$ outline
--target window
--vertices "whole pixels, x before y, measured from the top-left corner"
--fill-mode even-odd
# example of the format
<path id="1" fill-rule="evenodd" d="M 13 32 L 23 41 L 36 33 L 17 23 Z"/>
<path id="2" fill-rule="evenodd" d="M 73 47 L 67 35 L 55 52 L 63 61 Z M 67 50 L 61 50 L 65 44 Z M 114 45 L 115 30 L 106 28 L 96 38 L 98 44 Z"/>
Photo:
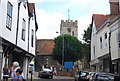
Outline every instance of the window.
<path id="1" fill-rule="evenodd" d="M 13 6 L 9 1 L 7 4 L 7 14 L 6 23 L 6 27 L 10 30 L 11 30 L 12 22 L 12 10 Z"/>
<path id="2" fill-rule="evenodd" d="M 67 32 L 71 32 L 71 28 L 66 29 L 69 31 Z"/>
<path id="3" fill-rule="evenodd" d="M 25 36 L 26 26 L 26 22 L 24 18 L 23 17 L 22 24 L 22 40 L 26 41 L 25 40 Z"/>
<path id="4" fill-rule="evenodd" d="M 74 36 L 74 31 L 72 31 L 72 35 Z"/>
<path id="5" fill-rule="evenodd" d="M 107 45 L 107 33 L 104 34 L 104 40 L 105 38 L 104 43 L 105 48 Z"/>
<path id="6" fill-rule="evenodd" d="M 118 46 L 120 49 L 120 32 L 118 35 Z"/>
<path id="7" fill-rule="evenodd" d="M 106 40 L 107 38 L 107 34 L 106 32 L 104 36 L 105 38 Z"/>
<path id="8" fill-rule="evenodd" d="M 102 50 L 102 37 L 100 37 L 100 47 Z"/>
<path id="9" fill-rule="evenodd" d="M 93 48 L 93 53 L 95 56 L 95 45 Z"/>
<path id="10" fill-rule="evenodd" d="M 31 39 L 31 45 L 33 48 L 34 40 L 34 30 L 32 28 Z"/>

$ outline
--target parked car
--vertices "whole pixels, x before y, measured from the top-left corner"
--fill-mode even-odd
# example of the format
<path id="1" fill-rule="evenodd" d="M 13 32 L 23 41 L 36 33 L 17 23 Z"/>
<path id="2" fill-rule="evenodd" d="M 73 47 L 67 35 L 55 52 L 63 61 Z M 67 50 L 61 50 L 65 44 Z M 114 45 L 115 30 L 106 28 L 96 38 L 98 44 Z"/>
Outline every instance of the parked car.
<path id="1" fill-rule="evenodd" d="M 89 81 L 89 79 L 87 79 L 87 77 L 89 74 L 89 72 L 87 71 L 80 71 L 79 74 L 78 78 L 75 78 L 75 81 Z"/>
<path id="2" fill-rule="evenodd" d="M 92 80 L 90 81 L 114 81 L 114 74 L 108 73 L 96 73 Z"/>
<path id="3" fill-rule="evenodd" d="M 41 69 L 38 74 L 38 77 L 43 78 L 51 78 L 52 80 L 53 76 L 53 69 L 50 65 L 46 64 L 47 65 L 43 65 L 42 64 Z"/>
<path id="4" fill-rule="evenodd" d="M 41 78 L 51 78 L 52 80 L 53 76 L 53 71 L 52 70 L 48 68 L 44 68 L 43 70 L 38 73 L 38 76 Z"/>
<path id="5" fill-rule="evenodd" d="M 97 72 L 89 72 L 89 76 L 88 74 L 87 79 L 89 79 L 89 81 L 92 81 L 93 78 L 96 73 Z"/>

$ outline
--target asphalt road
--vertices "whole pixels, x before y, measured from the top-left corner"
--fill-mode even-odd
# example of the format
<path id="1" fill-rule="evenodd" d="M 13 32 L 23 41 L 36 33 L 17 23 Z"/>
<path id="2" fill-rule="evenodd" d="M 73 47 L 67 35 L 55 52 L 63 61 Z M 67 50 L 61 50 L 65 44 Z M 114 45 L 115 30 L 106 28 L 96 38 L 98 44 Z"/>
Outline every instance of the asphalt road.
<path id="1" fill-rule="evenodd" d="M 28 78 L 30 79 L 26 81 L 30 81 L 75 81 L 73 77 L 60 76 L 53 76 L 53 79 L 48 79 L 40 78 L 38 77 L 38 73 L 36 72 L 34 72 L 32 78 L 32 80 L 31 79 L 31 77 Z"/>

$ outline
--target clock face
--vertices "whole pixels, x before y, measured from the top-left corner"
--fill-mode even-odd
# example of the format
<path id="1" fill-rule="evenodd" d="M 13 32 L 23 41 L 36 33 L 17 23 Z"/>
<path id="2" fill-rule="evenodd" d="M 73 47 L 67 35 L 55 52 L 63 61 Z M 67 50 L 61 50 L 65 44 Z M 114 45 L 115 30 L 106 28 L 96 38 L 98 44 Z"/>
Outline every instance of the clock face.
<path id="1" fill-rule="evenodd" d="M 68 32 L 71 32 L 71 28 L 67 28 Z"/>

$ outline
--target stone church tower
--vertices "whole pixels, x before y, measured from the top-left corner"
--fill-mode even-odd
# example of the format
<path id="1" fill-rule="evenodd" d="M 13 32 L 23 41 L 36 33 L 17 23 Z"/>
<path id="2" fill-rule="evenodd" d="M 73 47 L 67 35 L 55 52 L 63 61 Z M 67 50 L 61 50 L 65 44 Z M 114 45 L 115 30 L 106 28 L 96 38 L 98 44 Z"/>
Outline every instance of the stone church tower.
<path id="1" fill-rule="evenodd" d="M 69 19 L 65 21 L 63 20 L 61 20 L 60 29 L 60 35 L 67 34 L 77 37 L 78 37 L 78 25 L 76 24 L 78 24 L 77 20 L 73 21 L 74 20 L 69 20 Z"/>

